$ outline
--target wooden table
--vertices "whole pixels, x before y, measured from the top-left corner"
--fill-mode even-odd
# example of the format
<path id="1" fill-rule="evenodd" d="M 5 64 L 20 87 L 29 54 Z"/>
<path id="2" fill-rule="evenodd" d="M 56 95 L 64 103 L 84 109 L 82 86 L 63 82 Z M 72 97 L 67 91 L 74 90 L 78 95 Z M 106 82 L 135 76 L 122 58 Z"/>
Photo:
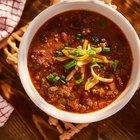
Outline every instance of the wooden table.
<path id="1" fill-rule="evenodd" d="M 4 54 L 2 50 L 0 50 L 0 63 L 2 66 L 2 73 L 0 73 L 0 79 L 8 83 L 12 88 L 12 92 L 4 96 L 15 108 L 15 110 L 8 121 L 4 126 L 0 128 L 0 140 L 59 140 L 59 134 L 55 127 L 50 126 L 47 122 L 48 116 L 34 105 L 30 99 L 27 96 L 13 67 L 6 62 Z M 87 127 L 73 137 L 72 140 L 140 140 L 140 90 L 137 90 L 134 96 L 130 101 L 124 108 L 114 115 L 104 120 L 98 122 L 92 123 Z M 136 30 L 140 37 L 140 0 L 114 0 L 114 4 L 118 5 L 118 10 L 130 21 Z M 32 20 L 38 13 L 52 4 L 49 0 L 27 0 L 24 12 L 20 22 L 16 29 L 16 31 L 20 27 L 26 24 L 27 22 Z"/>

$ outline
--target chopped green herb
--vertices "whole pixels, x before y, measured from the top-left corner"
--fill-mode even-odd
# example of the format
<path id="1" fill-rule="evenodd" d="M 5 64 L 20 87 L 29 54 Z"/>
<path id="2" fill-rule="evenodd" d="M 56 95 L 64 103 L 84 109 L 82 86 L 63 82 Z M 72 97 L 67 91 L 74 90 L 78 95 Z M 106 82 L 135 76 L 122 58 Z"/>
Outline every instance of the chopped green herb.
<path id="1" fill-rule="evenodd" d="M 54 80 L 52 81 L 56 82 L 61 78 L 59 76 L 55 76 Z"/>
<path id="2" fill-rule="evenodd" d="M 59 57 L 63 56 L 63 55 L 62 51 L 57 50 L 55 54 L 57 54 L 55 55 Z"/>
<path id="3" fill-rule="evenodd" d="M 72 51 L 69 53 L 70 55 L 79 56 L 82 51 L 83 51 L 82 48 L 83 47 L 81 47 L 77 48 L 77 49 Z"/>
<path id="4" fill-rule="evenodd" d="M 76 64 L 77 66 L 77 61 L 75 60 L 73 60 L 64 65 L 65 70 L 66 69 L 69 69 L 75 66 Z"/>
<path id="5" fill-rule="evenodd" d="M 60 79 L 65 80 L 66 80 L 66 77 L 64 75 L 60 75 Z"/>
<path id="6" fill-rule="evenodd" d="M 93 46 L 91 46 L 91 49 L 95 51 L 97 49 Z"/>
<path id="7" fill-rule="evenodd" d="M 60 77 L 58 76 L 54 76 L 53 74 L 49 74 L 47 77 L 47 79 L 51 82 L 55 83 L 60 82 L 64 84 L 66 83 L 66 77 L 64 75 L 60 75 Z"/>
<path id="8" fill-rule="evenodd" d="M 59 81 L 60 77 L 58 76 L 54 76 L 53 74 L 49 74 L 47 77 L 48 80 L 55 83 Z"/>
<path id="9" fill-rule="evenodd" d="M 66 81 L 62 80 L 61 81 L 60 79 L 61 83 L 66 84 Z"/>
<path id="10" fill-rule="evenodd" d="M 92 50 L 94 49 L 90 49 L 86 51 L 87 54 L 91 56 L 92 56 L 96 55 L 96 51 Z"/>
<path id="11" fill-rule="evenodd" d="M 66 82 L 66 77 L 64 75 L 60 75 L 60 80 L 64 85 Z"/>
<path id="12" fill-rule="evenodd" d="M 54 79 L 54 75 L 50 74 L 47 76 L 47 78 L 50 82 L 51 81 Z"/>
<path id="13" fill-rule="evenodd" d="M 90 68 L 91 67 L 95 67 L 96 65 L 101 71 L 102 67 L 98 64 L 97 63 L 95 60 L 96 59 L 92 59 L 89 63 Z"/>
<path id="14" fill-rule="evenodd" d="M 84 38 L 84 35 L 82 34 L 77 34 L 75 38 L 76 40 L 80 40 Z"/>
<path id="15" fill-rule="evenodd" d="M 82 76 L 79 74 L 78 73 L 75 77 L 76 81 L 75 80 L 76 84 L 79 84 L 83 82 Z"/>
<path id="16" fill-rule="evenodd" d="M 99 39 L 99 38 L 95 36 L 91 38 L 91 41 L 96 44 L 98 44 L 100 40 Z"/>
<path id="17" fill-rule="evenodd" d="M 106 47 L 101 50 L 104 52 L 110 52 L 110 48 L 108 47 Z"/>
<path id="18" fill-rule="evenodd" d="M 113 71 L 116 71 L 119 64 L 119 60 L 113 60 L 115 61 L 111 61 L 110 66 Z"/>
<path id="19" fill-rule="evenodd" d="M 97 66 L 99 67 L 98 68 L 102 71 L 106 70 L 105 69 L 105 67 L 101 64 Z"/>
<path id="20" fill-rule="evenodd" d="M 96 59 L 93 59 L 89 62 L 89 66 L 92 66 L 97 64 L 95 60 Z"/>
<path id="21" fill-rule="evenodd" d="M 95 51 L 96 53 L 100 53 L 102 50 L 102 48 L 101 47 L 97 47 L 91 46 L 91 49 Z"/>
<path id="22" fill-rule="evenodd" d="M 77 80 L 76 79 L 76 84 L 79 84 L 83 82 L 82 78 L 81 78 Z"/>

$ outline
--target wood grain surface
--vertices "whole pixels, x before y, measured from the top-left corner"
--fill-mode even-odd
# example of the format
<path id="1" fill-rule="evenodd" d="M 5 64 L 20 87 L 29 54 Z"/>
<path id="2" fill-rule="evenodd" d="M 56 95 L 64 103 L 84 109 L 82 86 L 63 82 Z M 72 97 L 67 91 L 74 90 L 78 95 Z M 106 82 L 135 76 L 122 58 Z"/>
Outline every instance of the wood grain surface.
<path id="1" fill-rule="evenodd" d="M 31 101 L 26 94 L 21 84 L 18 76 L 12 66 L 8 64 L 5 60 L 5 56 L 2 49 L 0 50 L 0 66 L 2 67 L 2 71 L 0 74 L 0 80 L 5 82 L 11 86 L 11 91 L 6 94 L 3 94 L 3 97 L 7 99 L 15 108 L 15 110 L 8 121 L 4 126 L 0 128 L 0 140 L 59 140 L 59 133 L 55 127 L 49 125 L 47 121 L 49 116 L 43 112 L 37 107 Z M 140 140 L 140 90 L 137 90 L 134 96 L 130 101 L 124 108 L 114 115 L 104 120 L 98 122 L 92 123 L 87 127 L 83 129 L 80 133 L 77 133 L 71 140 Z M 140 38 L 140 0 L 114 0 L 113 3 L 117 5 L 118 9 L 131 23 L 134 27 Z M 19 24 L 15 30 L 17 30 L 31 20 L 39 13 L 44 9 L 51 5 L 53 1 L 45 0 L 27 0 L 26 6 Z M 1 95 L 2 93 L 1 89 L 0 91 Z"/>

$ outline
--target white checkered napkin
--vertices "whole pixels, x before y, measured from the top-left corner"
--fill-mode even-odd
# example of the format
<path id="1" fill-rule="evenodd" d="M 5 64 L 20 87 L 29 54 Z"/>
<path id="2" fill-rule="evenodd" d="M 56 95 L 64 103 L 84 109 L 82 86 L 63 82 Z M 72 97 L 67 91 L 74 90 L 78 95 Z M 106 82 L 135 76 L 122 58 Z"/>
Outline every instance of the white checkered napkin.
<path id="1" fill-rule="evenodd" d="M 14 109 L 9 103 L 0 96 L 0 127 L 3 126 L 8 119 L 10 115 Z"/>
<path id="2" fill-rule="evenodd" d="M 0 0 L 0 41 L 1 41 L 5 38 L 9 36 L 11 34 L 15 27 L 18 23 L 21 17 L 25 4 L 26 0 Z"/>

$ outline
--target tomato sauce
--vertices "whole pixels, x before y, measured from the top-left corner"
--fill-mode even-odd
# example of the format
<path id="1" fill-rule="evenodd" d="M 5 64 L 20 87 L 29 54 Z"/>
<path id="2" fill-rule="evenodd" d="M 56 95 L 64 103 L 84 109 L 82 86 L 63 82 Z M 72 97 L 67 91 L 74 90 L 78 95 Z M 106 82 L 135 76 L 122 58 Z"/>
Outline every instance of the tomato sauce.
<path id="1" fill-rule="evenodd" d="M 78 113 L 86 113 L 96 111 L 105 107 L 112 103 L 123 91 L 126 87 L 131 75 L 133 59 L 129 43 L 121 30 L 117 25 L 107 18 L 97 13 L 89 11 L 81 10 L 71 11 L 65 12 L 55 16 L 47 21 L 37 32 L 34 37 L 30 45 L 28 56 L 28 67 L 29 71 L 33 84 L 41 96 L 50 104 L 62 110 Z M 94 59 L 100 55 L 105 57 L 109 61 L 107 62 L 99 63 L 93 67 L 94 72 L 99 76 L 105 78 L 111 78 L 114 80 L 107 83 L 99 80 L 92 76 L 90 62 L 87 62 L 93 55 Z M 80 56 L 82 56 L 82 51 L 90 56 L 87 59 L 82 61 L 82 64 L 84 65 L 78 67 L 79 61 L 75 60 Z M 85 86 L 87 82 L 87 79 L 91 80 L 93 78 L 96 83 L 93 87 L 87 88 L 85 91 Z M 84 43 L 86 39 L 88 42 L 94 49 L 85 50 L 80 48 Z M 74 49 L 77 51 L 71 51 L 72 53 L 69 52 L 70 58 L 67 59 L 63 51 L 63 50 L 68 48 L 70 49 Z M 69 81 L 67 77 L 75 68 L 75 72 Z M 96 56 L 97 52 L 93 50 L 97 48 L 103 50 Z M 66 60 L 62 61 L 58 61 L 53 58 L 65 58 Z M 76 79 L 80 74 L 81 79 Z M 82 74 L 85 74 L 83 79 Z M 84 71 L 82 67 L 82 66 L 84 66 Z"/>

